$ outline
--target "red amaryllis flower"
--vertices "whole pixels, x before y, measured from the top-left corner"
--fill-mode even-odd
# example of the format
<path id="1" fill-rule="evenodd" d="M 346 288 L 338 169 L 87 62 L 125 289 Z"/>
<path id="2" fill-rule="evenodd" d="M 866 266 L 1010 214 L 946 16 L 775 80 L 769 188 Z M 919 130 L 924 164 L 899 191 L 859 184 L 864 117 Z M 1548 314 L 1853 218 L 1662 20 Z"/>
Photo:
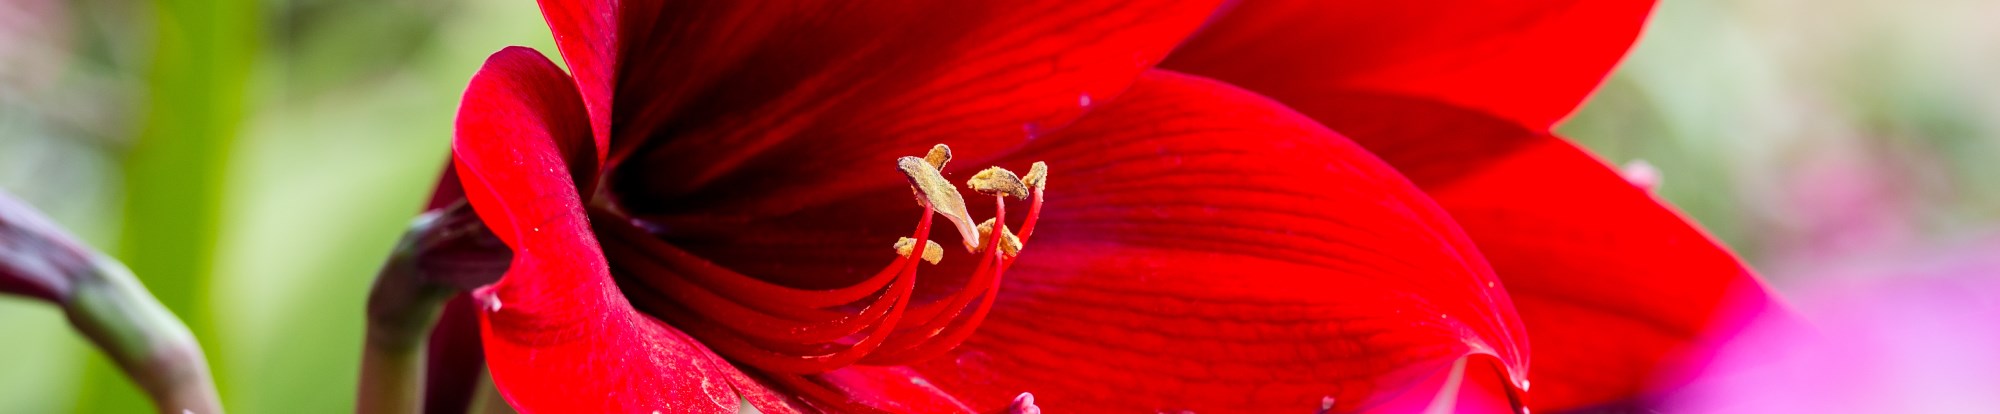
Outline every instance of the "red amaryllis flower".
<path id="1" fill-rule="evenodd" d="M 1727 252 L 1584 153 L 1546 134 L 1621 54 L 1647 7 L 1464 5 L 1448 13 L 1369 3 L 1246 3 L 1222 15 L 1211 2 L 824 2 L 543 2 L 572 77 L 534 51 L 514 47 L 495 54 L 472 80 L 460 109 L 453 159 L 471 207 L 515 254 L 504 278 L 476 292 L 487 365 L 507 402 L 530 412 L 895 411 L 1222 412 L 1485 411 L 1573 407 L 1629 399 L 1669 358 L 1693 348 L 1735 283 L 1761 289 Z M 1162 70 L 1154 66 L 1206 22 L 1201 35 Z M 961 165 L 1031 166 L 1025 177 Z M 968 180 L 982 194 L 965 203 L 952 183 Z M 934 213 L 956 229 L 934 238 Z M 933 149 L 938 142 L 957 152 L 954 162 Z"/>

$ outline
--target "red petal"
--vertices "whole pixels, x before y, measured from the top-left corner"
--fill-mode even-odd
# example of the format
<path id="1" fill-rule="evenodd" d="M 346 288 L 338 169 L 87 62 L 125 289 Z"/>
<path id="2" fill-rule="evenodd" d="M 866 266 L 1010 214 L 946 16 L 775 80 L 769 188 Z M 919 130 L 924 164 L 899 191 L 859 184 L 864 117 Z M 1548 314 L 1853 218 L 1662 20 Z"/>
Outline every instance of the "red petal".
<path id="1" fill-rule="evenodd" d="M 677 331 L 634 310 L 613 283 L 579 199 L 572 169 L 588 169 L 594 160 L 582 105 L 566 75 L 539 54 L 525 48 L 510 48 L 495 54 L 473 79 L 462 102 L 453 150 L 466 195 L 484 222 L 516 252 L 509 270 L 498 283 L 476 291 L 488 364 L 497 387 L 510 403 L 522 412 L 734 412 L 746 399 L 768 412 L 786 410 L 781 401 L 696 342 Z"/>
<path id="2" fill-rule="evenodd" d="M 534 163 L 562 166 L 575 185 L 591 185 L 596 183 L 597 171 L 585 113 L 581 107 L 579 95 L 567 76 L 553 63 L 533 49 L 516 46 L 497 51 L 475 75 L 462 98 L 453 151 L 454 159 L 461 164 L 468 155 L 458 153 L 469 138 L 501 137 L 546 141 L 553 149 L 545 154 L 534 154 Z M 513 243 L 517 233 L 527 231 L 529 226 L 510 221 L 517 217 L 534 217 L 526 214 L 497 215 L 481 212 L 481 216 L 501 239 Z M 476 184 L 460 177 L 462 192 L 469 193 Z M 441 189 L 433 195 L 435 204 L 439 197 L 449 196 L 448 191 Z M 449 173 L 441 179 L 441 187 L 454 179 Z M 465 194 L 467 198 L 475 200 L 489 194 Z M 463 176 L 467 173 L 462 165 L 452 173 Z M 469 155 L 475 159 L 485 154 Z"/>
<path id="3" fill-rule="evenodd" d="M 1521 329 L 1506 296 L 1470 244 L 1439 208 L 1391 169 L 1359 147 L 1271 101 L 1206 79 L 1155 71 L 1124 96 L 1066 130 L 1032 142 L 1003 162 L 1009 165 L 1046 159 L 1052 170 L 1041 226 L 1008 275 L 992 312 L 979 332 L 950 356 L 914 366 L 934 383 L 983 412 L 1003 408 L 1020 392 L 1034 393 L 1036 403 L 1052 412 L 1313 412 L 1331 395 L 1343 411 L 1379 406 L 1406 391 L 1422 393 L 1422 379 L 1468 355 L 1494 355 L 1517 380 L 1526 369 Z"/>
<path id="4" fill-rule="evenodd" d="M 1681 361 L 1699 364 L 1709 350 L 1707 344 L 1738 330 L 1750 315 L 1773 305 L 1769 291 L 1728 251 L 1645 191 L 1632 185 L 1598 159 L 1560 138 L 1537 133 L 1477 112 L 1423 100 L 1384 96 L 1327 94 L 1297 105 L 1327 124 L 1356 137 L 1427 190 L 1470 235 L 1506 284 L 1534 343 L 1531 406 L 1539 412 L 1625 401 L 1640 396 L 1651 380 L 1689 368 L 1674 365 Z"/>
<path id="5" fill-rule="evenodd" d="M 1509 397 L 1506 372 L 1494 364 L 1493 358 L 1481 354 L 1462 358 L 1450 365 L 1434 371 L 1420 379 L 1407 391 L 1394 396 L 1387 401 L 1361 411 L 1372 414 L 1442 413 L 1467 414 L 1479 413 L 1514 414 L 1516 403 Z"/>
<path id="6" fill-rule="evenodd" d="M 437 210 L 448 206 L 465 198 L 462 187 L 458 179 L 456 170 L 448 158 L 445 164 L 438 183 L 434 188 L 433 193 L 424 207 L 425 211 Z"/>
<path id="7" fill-rule="evenodd" d="M 593 140 L 596 148 L 595 158 L 599 164 L 604 163 L 609 146 L 612 93 L 619 40 L 615 19 L 626 15 L 638 16 L 646 13 L 619 13 L 619 8 L 658 8 L 658 2 L 650 1 L 580 0 L 539 0 L 540 6 L 565 62 L 571 70 L 589 115 Z"/>
<path id="8" fill-rule="evenodd" d="M 1456 0 L 1441 2 L 1248 0 L 1209 25 L 1162 66 L 1215 78 L 1291 103 L 1297 98 L 1332 92 L 1367 91 L 1423 97 L 1489 113 L 1542 132 L 1570 113 L 1622 57 L 1639 32 L 1652 5 L 1652 0 L 1574 0 L 1555 2 L 1529 2 L 1506 0 Z"/>
<path id="9" fill-rule="evenodd" d="M 1125 89 L 1139 72 L 1151 67 L 1210 14 L 1213 0 L 1125 0 L 1049 1 L 988 0 L 984 1 L 800 2 L 680 2 L 664 6 L 650 27 L 623 31 L 622 61 L 618 76 L 612 162 L 632 165 L 613 181 L 628 208 L 635 213 L 730 211 L 755 215 L 785 213 L 903 181 L 899 175 L 880 173 L 899 156 L 917 154 L 942 141 L 961 154 L 992 155 L 1067 123 Z M 622 22 L 638 22 L 643 17 L 622 16 Z"/>
<path id="10" fill-rule="evenodd" d="M 1467 354 L 1496 353 L 1508 372 L 1522 372 L 1521 332 L 1505 296 L 1470 243 L 1433 203 L 1383 163 L 1317 124 L 1264 99 L 1205 80 L 1156 72 L 1106 108 L 999 161 L 1017 169 L 1044 158 L 1054 175 L 1038 229 L 1007 277 L 989 317 L 960 352 L 916 366 L 935 384 L 982 413 L 998 410 L 1026 391 L 1051 412 L 1149 412 L 1153 410 L 1312 412 L 1325 396 L 1337 396 L 1343 410 L 1382 404 L 1402 391 L 1430 395 L 1422 381 Z M 731 269 L 803 286 L 852 284 L 894 257 L 889 246 L 920 210 L 902 183 L 890 183 L 817 208 L 780 216 L 687 215 L 655 224 L 666 240 Z M 955 250 L 938 266 L 925 265 L 918 297 L 934 297 L 960 289 L 966 276 L 979 260 Z M 858 402 L 887 400 L 865 382 L 841 385 Z M 955 161 L 946 173 L 979 169 Z M 877 174 L 891 174 L 886 160 Z"/>
<path id="11" fill-rule="evenodd" d="M 1506 284 L 1535 343 L 1533 406 L 1545 411 L 1616 402 L 1640 396 L 1650 382 L 1690 368 L 1674 366 L 1685 358 L 1706 358 L 1708 341 L 1740 329 L 1751 315 L 1773 305 L 1768 291 L 1729 251 L 1593 157 L 1560 138 L 1544 135 L 1528 138 L 1532 143 L 1453 184 L 1430 189 L 1480 246 Z"/>

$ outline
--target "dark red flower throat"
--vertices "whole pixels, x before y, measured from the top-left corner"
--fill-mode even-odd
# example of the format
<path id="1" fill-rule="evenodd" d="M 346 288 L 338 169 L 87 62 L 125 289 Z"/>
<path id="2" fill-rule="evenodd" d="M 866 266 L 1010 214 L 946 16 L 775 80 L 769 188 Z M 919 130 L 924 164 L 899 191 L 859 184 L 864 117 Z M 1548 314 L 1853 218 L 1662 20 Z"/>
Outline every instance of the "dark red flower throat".
<path id="1" fill-rule="evenodd" d="M 664 240 L 656 224 L 602 207 L 590 208 L 591 222 L 600 238 L 614 276 L 632 305 L 671 324 L 732 361 L 775 373 L 804 374 L 823 372 L 854 364 L 897 365 L 944 353 L 966 339 L 977 328 L 994 302 L 1002 277 L 1032 234 L 1042 204 L 1047 167 L 1038 161 L 1025 177 L 994 166 L 971 177 L 966 186 L 995 200 L 994 218 L 974 224 L 958 191 L 940 172 L 951 157 L 949 149 L 940 143 L 924 157 L 903 157 L 897 161 L 923 211 L 911 236 L 894 242 L 895 258 L 872 275 L 835 287 L 802 287 L 745 274 Z M 916 295 L 919 260 L 937 264 L 943 257 L 943 248 L 929 238 L 933 213 L 944 216 L 956 229 L 978 264 L 960 286 L 941 295 Z M 1006 202 L 1008 197 L 1028 201 L 1028 212 L 1018 235 L 1006 228 Z M 805 380 L 794 376 L 783 376 L 786 383 Z"/>

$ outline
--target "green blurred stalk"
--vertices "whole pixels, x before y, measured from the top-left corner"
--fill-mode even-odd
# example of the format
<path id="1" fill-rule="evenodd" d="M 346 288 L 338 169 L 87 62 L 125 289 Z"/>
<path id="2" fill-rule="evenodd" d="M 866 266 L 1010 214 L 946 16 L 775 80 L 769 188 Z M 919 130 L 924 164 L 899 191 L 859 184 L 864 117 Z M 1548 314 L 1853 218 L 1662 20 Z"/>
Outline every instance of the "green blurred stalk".
<path id="1" fill-rule="evenodd" d="M 146 291 L 126 268 L 112 259 L 97 254 L 89 271 L 72 278 L 72 291 L 64 304 L 65 311 L 74 326 L 121 366 L 129 378 L 151 395 L 157 412 L 214 414 L 222 412 L 206 361 L 197 342 L 187 328 Z"/>
<path id="2" fill-rule="evenodd" d="M 357 413 L 421 413 L 424 399 L 426 345 L 446 303 L 452 296 L 495 281 L 503 274 L 511 259 L 511 252 L 485 226 L 467 203 L 461 200 L 420 215 L 398 243 L 380 271 L 370 291 L 367 307 L 367 328 L 356 409 Z"/>
<path id="3" fill-rule="evenodd" d="M 368 320 L 355 412 L 387 414 L 418 413 L 422 410 L 426 343 L 447 299 L 458 291 L 427 279 L 421 256 L 442 215 L 434 212 L 420 216 L 396 246 L 371 288 L 367 311 Z"/>
<path id="4" fill-rule="evenodd" d="M 192 332 L 209 347 L 218 345 L 207 294 L 213 270 L 221 217 L 225 165 L 245 111 L 245 88 L 261 33 L 258 2 L 247 0 L 161 0 L 154 2 L 154 47 L 149 74 L 144 123 L 139 136 L 124 161 L 124 219 L 119 254 L 167 308 L 184 317 Z M 79 409 L 86 412 L 129 412 L 139 398 L 134 390 L 97 369 L 84 380 L 89 382 Z M 219 385 L 226 389 L 225 369 L 216 369 Z M 225 354 L 209 349 L 223 363 Z"/>

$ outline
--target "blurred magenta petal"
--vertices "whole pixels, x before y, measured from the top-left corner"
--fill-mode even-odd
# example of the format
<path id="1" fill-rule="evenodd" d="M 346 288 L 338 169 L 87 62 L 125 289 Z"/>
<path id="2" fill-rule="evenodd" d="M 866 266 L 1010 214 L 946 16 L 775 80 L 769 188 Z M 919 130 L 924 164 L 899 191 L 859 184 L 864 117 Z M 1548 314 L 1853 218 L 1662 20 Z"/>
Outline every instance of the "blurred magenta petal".
<path id="1" fill-rule="evenodd" d="M 1808 284 L 1796 290 L 1795 305 L 1808 321 L 1803 325 L 1784 320 L 1762 320 L 1734 345 L 1724 351 L 1707 374 L 1673 397 L 1670 412 L 1707 414 L 1770 413 L 2000 413 L 2000 325 L 2000 253 L 2000 236 L 1977 243 L 1932 252 L 1874 260 L 1839 260 L 1822 268 L 1829 269 L 1793 279 Z"/>

